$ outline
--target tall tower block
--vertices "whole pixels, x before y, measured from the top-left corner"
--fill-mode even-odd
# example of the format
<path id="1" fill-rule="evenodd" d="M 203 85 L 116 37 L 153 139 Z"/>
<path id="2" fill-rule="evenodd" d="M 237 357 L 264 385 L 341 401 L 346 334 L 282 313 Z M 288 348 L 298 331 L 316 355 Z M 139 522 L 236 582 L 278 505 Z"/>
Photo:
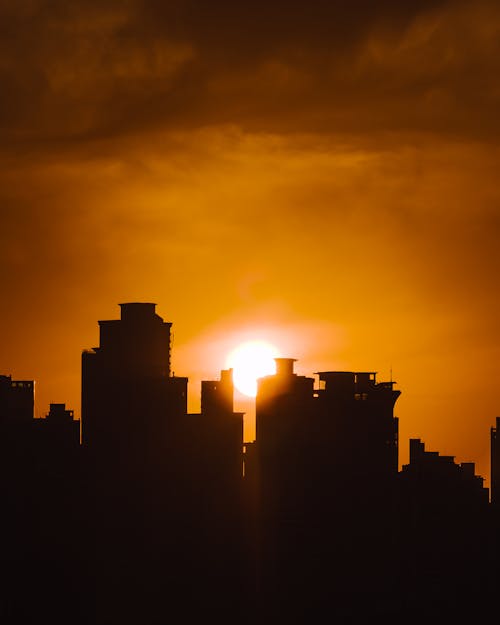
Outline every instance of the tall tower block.
<path id="1" fill-rule="evenodd" d="M 491 428 L 490 436 L 491 444 L 490 463 L 491 501 L 492 504 L 495 508 L 500 509 L 500 417 L 496 417 L 496 427 Z"/>
<path id="2" fill-rule="evenodd" d="M 185 415 L 187 407 L 187 379 L 171 377 L 170 354 L 171 323 L 164 321 L 155 311 L 155 303 L 120 303 L 121 316 L 119 320 L 99 321 L 100 333 L 100 345 L 82 353 L 82 442 L 90 454 L 110 463 L 114 461 L 130 468 L 137 463 L 148 463 L 164 451 L 162 447 L 168 437 L 169 423 L 175 415 Z"/>

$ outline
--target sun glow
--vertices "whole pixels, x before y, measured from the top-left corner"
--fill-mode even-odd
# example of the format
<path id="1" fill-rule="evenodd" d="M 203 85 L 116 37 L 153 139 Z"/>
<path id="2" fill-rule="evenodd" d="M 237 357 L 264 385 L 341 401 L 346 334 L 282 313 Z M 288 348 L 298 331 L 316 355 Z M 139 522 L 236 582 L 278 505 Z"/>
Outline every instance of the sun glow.
<path id="1" fill-rule="evenodd" d="M 226 366 L 233 369 L 233 380 L 235 388 L 241 393 L 249 397 L 255 397 L 257 390 L 257 379 L 276 372 L 276 364 L 274 358 L 279 356 L 277 348 L 273 345 L 265 341 L 259 340 L 253 340 L 244 343 L 235 348 L 228 356 L 226 362 Z"/>

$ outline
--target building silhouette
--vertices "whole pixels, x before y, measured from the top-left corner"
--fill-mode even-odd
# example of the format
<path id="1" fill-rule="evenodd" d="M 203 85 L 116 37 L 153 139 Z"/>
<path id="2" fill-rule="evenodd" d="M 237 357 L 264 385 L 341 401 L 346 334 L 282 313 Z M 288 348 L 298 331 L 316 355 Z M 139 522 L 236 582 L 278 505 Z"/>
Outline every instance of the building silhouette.
<path id="1" fill-rule="evenodd" d="M 391 382 L 377 383 L 375 373 L 334 371 L 318 373 L 318 386 L 313 378 L 296 375 L 293 370 L 294 358 L 278 358 L 276 374 L 259 380 L 256 402 L 256 435 L 254 461 L 260 536 L 258 572 L 264 612 L 271 610 L 276 619 L 288 604 L 287 620 L 300 623 L 315 609 L 318 617 L 326 609 L 338 618 L 346 618 L 361 591 L 383 603 L 384 595 L 392 591 L 391 566 L 393 545 L 388 522 L 393 511 L 398 465 L 398 420 L 393 414 L 393 407 L 400 393 Z M 363 567 L 359 568 L 359 557 L 364 559 Z"/>
<path id="2" fill-rule="evenodd" d="M 188 377 L 173 376 L 171 362 L 171 324 L 158 315 L 154 303 L 121 303 L 120 319 L 99 321 L 99 345 L 82 353 L 82 422 L 62 403 L 51 403 L 44 418 L 34 419 L 34 382 L 0 375 L 0 484 L 3 508 L 1 523 L 3 587 L 0 591 L 0 621 L 10 625 L 65 622 L 74 625 L 113 625 L 217 622 L 221 624 L 299 624 L 327 622 L 363 624 L 374 619 L 386 623 L 467 623 L 485 620 L 495 605 L 499 576 L 500 488 L 498 426 L 491 428 L 491 498 L 473 464 L 428 450 L 420 439 L 410 438 L 409 463 L 398 469 L 399 422 L 393 411 L 400 393 L 394 382 L 378 381 L 376 372 L 322 371 L 310 377 L 294 373 L 294 358 L 276 358 L 276 373 L 258 380 L 255 441 L 243 441 L 243 414 L 234 410 L 232 369 L 222 370 L 219 379 L 201 381 L 199 413 L 187 412 Z"/>
<path id="3" fill-rule="evenodd" d="M 84 623 L 75 607 L 82 602 L 77 571 L 81 565 L 79 532 L 81 492 L 80 465 L 80 425 L 71 410 L 66 410 L 65 404 L 51 404 L 49 413 L 43 418 L 34 418 L 34 380 L 14 380 L 9 376 L 0 376 L 0 486 L 2 509 L 0 520 L 0 534 L 3 538 L 1 563 L 3 580 L 0 592 L 0 622 L 12 624 L 43 622 L 56 622 L 69 616 L 75 624 Z M 57 601 L 52 600 L 56 591 Z"/>
<path id="4" fill-rule="evenodd" d="M 500 568 L 499 564 L 500 560 L 500 440 L 499 436 L 500 428 L 500 417 L 496 416 L 495 427 L 490 428 L 490 470 L 491 514 L 489 531 L 486 532 L 490 542 L 489 547 L 490 557 L 488 569 L 490 574 L 489 581 L 492 593 L 496 593 L 500 579 Z"/>
<path id="5" fill-rule="evenodd" d="M 500 430 L 500 417 L 496 417 L 496 423 L 495 427 L 492 427 L 490 431 L 490 454 L 491 462 L 490 466 L 491 502 L 496 509 L 500 509 Z"/>
<path id="6" fill-rule="evenodd" d="M 401 534 L 401 566 L 409 583 L 407 589 L 407 597 L 417 609 L 421 619 L 452 617 L 474 619 L 486 613 L 484 608 L 490 573 L 489 562 L 491 539 L 488 529 L 489 523 L 489 494 L 483 483 L 483 478 L 475 474 L 474 462 L 456 463 L 453 456 L 442 455 L 434 451 L 426 451 L 424 443 L 419 439 L 410 439 L 409 464 L 403 466 L 400 475 L 400 495 L 399 502 Z"/>
<path id="7" fill-rule="evenodd" d="M 91 543 L 97 546 L 88 569 L 101 571 L 94 593 L 96 597 L 96 617 L 104 622 L 137 623 L 143 619 L 145 609 L 161 623 L 177 613 L 190 613 L 193 620 L 201 599 L 225 614 L 235 600 L 221 591 L 224 585 L 236 595 L 242 591 L 241 555 L 237 558 L 241 543 L 241 499 L 243 428 L 243 414 L 233 412 L 233 389 L 231 372 L 223 370 L 221 380 L 202 383 L 202 409 L 200 414 L 187 414 L 187 378 L 172 376 L 170 361 L 170 324 L 155 313 L 155 303 L 122 303 L 120 320 L 100 321 L 100 345 L 82 353 L 82 426 L 84 451 L 90 478 L 88 485 L 89 514 L 93 515 L 88 524 L 92 531 Z"/>
<path id="8" fill-rule="evenodd" d="M 34 381 L 30 380 L 12 380 L 11 376 L 0 375 L 0 424 L 11 423 L 29 422 L 33 419 L 34 413 Z"/>

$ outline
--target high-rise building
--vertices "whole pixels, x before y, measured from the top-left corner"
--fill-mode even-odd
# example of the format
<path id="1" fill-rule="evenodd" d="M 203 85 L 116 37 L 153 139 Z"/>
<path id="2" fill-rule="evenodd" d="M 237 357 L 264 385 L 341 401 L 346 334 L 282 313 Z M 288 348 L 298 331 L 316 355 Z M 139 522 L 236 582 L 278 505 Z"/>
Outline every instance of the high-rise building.
<path id="1" fill-rule="evenodd" d="M 97 570 L 97 609 L 102 622 L 136 623 L 153 614 L 164 623 L 172 618 L 171 609 L 182 607 L 186 617 L 194 611 L 201 617 L 202 607 L 214 602 L 223 607 L 232 601 L 220 590 L 233 588 L 242 575 L 235 562 L 240 542 L 240 504 L 242 472 L 243 414 L 233 412 L 233 388 L 231 371 L 223 371 L 220 380 L 202 382 L 202 411 L 198 414 L 187 413 L 187 378 L 172 376 L 170 358 L 170 322 L 166 322 L 155 312 L 155 303 L 122 303 L 120 320 L 100 321 L 100 345 L 82 353 L 82 410 L 83 450 L 88 472 L 88 530 L 93 551 L 91 568 Z M 193 588 L 197 589 L 198 603 L 193 603 L 190 598 Z"/>
<path id="2" fill-rule="evenodd" d="M 165 322 L 155 311 L 155 304 L 147 303 L 122 303 L 120 320 L 100 321 L 100 345 L 82 353 L 82 440 L 90 455 L 103 462 L 120 463 L 121 468 L 134 471 L 159 459 L 158 454 L 167 451 L 159 448 L 168 440 L 167 432 L 173 418 L 186 413 L 187 399 L 187 379 L 171 377 L 170 366 L 170 333 L 171 323 Z"/>
<path id="3" fill-rule="evenodd" d="M 86 474 L 87 519 L 85 524 L 89 549 L 89 570 L 97 571 L 97 615 L 104 622 L 139 620 L 140 603 L 149 601 L 154 605 L 156 569 L 154 553 L 161 554 L 165 550 L 161 539 L 172 530 L 167 524 L 168 513 L 175 515 L 182 506 L 183 496 L 173 500 L 177 461 L 185 451 L 179 444 L 181 417 L 186 415 L 187 397 L 187 379 L 172 377 L 170 367 L 170 324 L 156 314 L 154 303 L 122 303 L 120 320 L 99 321 L 100 335 L 99 346 L 82 353 L 82 439 Z"/>
<path id="4" fill-rule="evenodd" d="M 275 505 L 288 506 L 291 514 L 294 508 L 308 515 L 318 508 L 323 514 L 334 506 L 335 499 L 340 497 L 344 503 L 371 499 L 391 494 L 398 471 L 398 420 L 392 412 L 400 391 L 394 389 L 394 382 L 377 382 L 375 372 L 355 372 L 333 371 L 318 373 L 320 387 L 314 388 L 314 379 L 293 373 L 293 359 L 277 358 L 277 374 L 260 379 L 256 403 L 256 450 L 261 478 L 261 490 L 270 498 L 265 510 L 271 510 Z M 274 490 L 281 494 L 278 498 Z"/>
<path id="5" fill-rule="evenodd" d="M 496 509 L 500 510 L 500 417 L 496 417 L 496 426 L 491 428 L 490 433 L 490 476 L 491 498 L 491 503 Z"/>
<path id="6" fill-rule="evenodd" d="M 243 474 L 243 413 L 234 411 L 233 399 L 234 391 L 232 369 L 221 371 L 220 380 L 212 381 L 201 381 L 201 413 L 198 427 L 205 452 L 206 466 L 204 474 L 207 479 L 212 475 L 221 496 L 240 497 L 241 493 Z"/>
<path id="7" fill-rule="evenodd" d="M 260 541 L 257 569 L 263 594 L 262 602 L 278 617 L 283 605 L 289 603 L 289 617 L 315 620 L 327 609 L 341 620 L 352 608 L 360 589 L 370 585 L 370 592 L 384 600 L 392 593 L 393 567 L 393 533 L 391 529 L 398 469 L 398 421 L 392 412 L 400 391 L 394 389 L 394 382 L 377 383 L 375 372 L 330 371 L 318 373 L 318 386 L 314 379 L 294 373 L 294 358 L 277 358 L 277 373 L 259 380 L 256 402 L 256 440 L 248 459 L 249 470 L 254 469 L 257 493 Z"/>

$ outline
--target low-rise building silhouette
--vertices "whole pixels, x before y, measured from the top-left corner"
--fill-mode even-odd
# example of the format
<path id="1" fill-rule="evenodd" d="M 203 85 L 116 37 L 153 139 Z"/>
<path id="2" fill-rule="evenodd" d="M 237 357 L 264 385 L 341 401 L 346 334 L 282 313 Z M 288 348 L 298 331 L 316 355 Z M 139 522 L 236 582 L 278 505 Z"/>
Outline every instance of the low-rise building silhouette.
<path id="1" fill-rule="evenodd" d="M 454 457 L 427 450 L 421 439 L 410 439 L 409 464 L 403 465 L 400 475 L 399 509 L 401 533 L 400 544 L 400 565 L 406 580 L 405 597 L 422 619 L 451 617 L 472 619 L 476 616 L 486 613 L 484 600 L 490 574 L 489 557 L 491 546 L 490 539 L 488 506 L 489 494 L 482 477 L 475 474 L 475 465 L 471 462 L 456 463 Z"/>
<path id="2" fill-rule="evenodd" d="M 34 415 L 34 380 L 12 380 L 11 376 L 0 375 L 0 423 L 11 422 L 30 422 Z"/>
<path id="3" fill-rule="evenodd" d="M 0 491 L 2 498 L 2 513 L 0 517 L 0 534 L 3 538 L 2 551 L 2 587 L 0 593 L 0 621 L 14 625 L 35 622 L 57 622 L 63 617 L 76 624 L 84 623 L 75 607 L 80 602 L 79 573 L 75 574 L 80 568 L 80 544 L 81 518 L 79 506 L 82 499 L 80 467 L 80 422 L 74 419 L 74 413 L 63 404 L 51 404 L 49 412 L 44 418 L 34 418 L 34 380 L 14 380 L 9 376 L 0 376 Z M 57 601 L 52 600 L 54 588 L 58 589 Z"/>

